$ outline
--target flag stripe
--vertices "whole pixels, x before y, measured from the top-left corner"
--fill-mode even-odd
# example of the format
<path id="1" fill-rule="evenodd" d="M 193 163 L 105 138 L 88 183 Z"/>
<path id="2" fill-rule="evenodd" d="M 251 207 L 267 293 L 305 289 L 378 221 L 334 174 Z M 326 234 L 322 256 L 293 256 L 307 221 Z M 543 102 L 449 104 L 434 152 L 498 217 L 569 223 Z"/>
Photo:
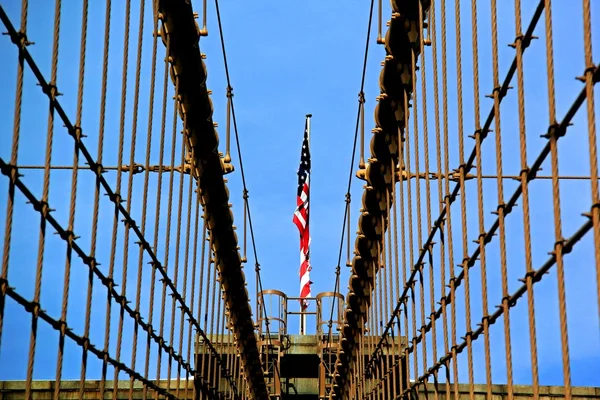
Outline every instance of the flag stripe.
<path id="1" fill-rule="evenodd" d="M 310 236 L 309 231 L 309 199 L 310 189 L 309 185 L 310 169 L 311 164 L 308 135 L 308 118 L 305 123 L 304 137 L 302 146 L 300 164 L 298 174 L 297 206 L 294 212 L 293 218 L 293 222 L 299 230 L 300 238 L 300 298 L 311 297 L 310 282 L 310 271 L 311 269 L 309 255 Z M 302 306 L 304 310 L 308 305 L 306 301 L 302 301 Z"/>

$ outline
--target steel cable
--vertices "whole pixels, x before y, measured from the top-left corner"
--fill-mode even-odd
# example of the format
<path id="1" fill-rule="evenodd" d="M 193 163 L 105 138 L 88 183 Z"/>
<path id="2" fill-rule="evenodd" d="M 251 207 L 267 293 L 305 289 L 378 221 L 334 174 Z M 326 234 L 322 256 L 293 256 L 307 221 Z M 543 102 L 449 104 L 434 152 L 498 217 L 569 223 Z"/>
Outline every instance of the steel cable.
<path id="1" fill-rule="evenodd" d="M 447 203 L 433 225 L 415 263 L 416 264 L 423 262 L 428 248 L 433 241 L 435 236 L 443 225 L 449 211 L 449 207 Z M 531 40 L 535 28 L 544 8 L 543 0 L 541 0 L 534 13 L 524 37 L 524 42 L 528 45 Z M 498 92 L 500 101 L 505 97 L 510 83 L 516 71 L 516 57 L 507 72 Z M 480 141 L 484 140 L 489 132 L 489 128 L 494 120 L 494 110 L 492 106 L 485 121 L 479 136 Z M 458 182 L 451 191 L 447 187 L 447 193 L 445 196 L 451 205 L 455 200 L 460 190 L 460 185 Z M 409 287 L 405 286 L 403 292 L 389 323 L 387 324 L 388 328 L 393 322 L 394 316 L 399 310 L 403 300 L 408 294 Z M 473 167 L 476 155 L 476 147 L 474 146 L 463 170 L 466 172 Z M 446 92 L 447 82 L 445 63 L 442 61 L 442 84 L 443 92 Z M 448 127 L 447 112 L 444 112 L 442 117 L 444 128 L 444 132 L 448 132 Z M 417 270 L 413 269 L 411 275 L 405 282 L 411 283 L 415 279 Z M 456 276 L 456 282 L 459 283 L 463 278 L 463 272 Z M 448 154 L 448 145 L 447 140 L 443 140 L 445 150 L 444 153 Z M 445 46 L 442 42 L 442 59 L 445 60 Z M 442 96 L 445 103 L 442 109 L 447 110 L 447 101 L 446 96 Z M 450 177 L 449 168 L 446 168 L 445 177 Z M 389 334 L 387 327 L 382 336 L 385 337 Z M 381 338 L 377 347 L 379 349 L 383 340 Z M 445 180 L 449 183 L 449 178 Z M 441 36 L 444 37 L 444 31 Z M 542 153 L 547 152 L 544 149 Z"/>
<path id="2" fill-rule="evenodd" d="M 64 123 L 69 133 L 75 140 L 75 146 L 96 176 L 97 182 L 97 187 L 102 186 L 115 206 L 116 212 L 122 215 L 136 236 L 141 239 L 141 245 L 151 257 L 152 261 L 161 273 L 164 282 L 170 289 L 175 299 L 180 305 L 184 313 L 188 315 L 193 325 L 199 328 L 196 320 L 190 313 L 189 307 L 183 303 L 182 298 L 171 281 L 149 245 L 144 239 L 139 228 L 131 218 L 128 211 L 121 203 L 121 198 L 118 193 L 112 190 L 105 179 L 101 174 L 103 165 L 94 161 L 77 131 L 78 127 L 70 122 L 63 108 L 52 94 L 52 84 L 47 83 L 26 48 L 28 42 L 19 39 L 19 33 L 15 30 L 3 9 L 0 6 L 0 18 L 6 27 L 11 38 L 18 47 L 23 61 L 27 63 L 45 93 L 49 98 L 52 107 Z M 109 298 L 113 298 L 121 307 L 122 312 L 127 312 L 135 321 L 138 317 L 135 311 L 128 306 L 126 298 L 116 292 L 111 271 L 108 277 L 104 276 L 97 267 L 98 263 L 95 258 L 89 256 L 74 242 L 72 247 L 76 253 L 108 290 Z M 44 212 L 41 201 L 36 200 L 31 203 L 42 212 L 43 220 L 51 224 L 63 239 L 67 241 L 69 235 L 48 212 Z M 167 353 L 171 353 L 170 347 L 163 343 L 161 338 L 155 334 L 151 334 L 153 338 Z M 2 170 L 3 174 L 10 176 L 10 171 L 14 169 L 12 162 L 8 164 L 2 160 Z M 106 362 L 103 368 L 103 378 L 101 384 L 101 392 L 105 391 L 104 386 L 106 366 Z M 109 324 L 106 323 L 105 347 L 108 348 L 108 340 Z M 107 18 L 106 25 L 109 26 L 110 4 L 107 4 Z M 140 325 L 148 332 L 149 326 L 140 320 Z M 190 366 L 180 358 L 176 357 L 186 369 Z M 101 127 L 100 132 L 101 138 L 103 133 L 103 124 L 104 118 L 100 118 Z M 94 211 L 94 220 L 97 221 L 97 211 Z M 215 353 L 215 348 L 209 345 L 211 352 Z M 88 345 L 88 339 L 84 337 L 86 348 Z M 205 333 L 201 330 L 197 329 L 201 336 Z M 20 186 L 21 191 L 25 190 L 25 186 Z M 102 145 L 98 147 L 101 155 Z M 83 370 L 82 380 L 86 374 Z M 104 109 L 103 101 L 100 109 Z M 115 369 L 119 369 L 121 365 L 117 365 Z M 108 28 L 105 33 L 108 35 Z"/>
<path id="3" fill-rule="evenodd" d="M 330 316 L 328 323 L 328 331 L 325 346 L 328 347 L 331 340 L 331 333 L 334 310 L 336 302 L 335 297 L 339 290 L 340 267 L 343 251 L 343 247 L 347 222 L 350 218 L 350 210 L 352 177 L 353 173 L 359 129 L 359 125 L 361 121 L 361 116 L 364 111 L 364 88 L 369 49 L 370 37 L 374 4 L 374 0 L 371 0 L 365 45 L 361 78 L 361 82 L 359 94 L 359 104 L 356 119 L 356 123 L 351 156 L 347 189 L 345 196 L 346 200 L 346 206 L 343 218 L 336 270 L 336 277 L 334 285 L 334 300 L 331 307 Z M 364 142 L 360 144 L 364 149 Z M 360 137 L 364 140 L 364 134 Z M 361 131 L 364 132 L 364 125 Z M 348 236 L 347 241 L 351 240 Z"/>

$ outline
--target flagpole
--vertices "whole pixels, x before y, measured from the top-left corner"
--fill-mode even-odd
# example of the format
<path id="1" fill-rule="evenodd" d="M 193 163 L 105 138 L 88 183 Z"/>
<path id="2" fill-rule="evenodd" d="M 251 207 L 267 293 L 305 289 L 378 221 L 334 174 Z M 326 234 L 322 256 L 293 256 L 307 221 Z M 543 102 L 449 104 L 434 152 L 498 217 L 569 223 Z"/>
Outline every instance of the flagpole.
<path id="1" fill-rule="evenodd" d="M 310 126 L 312 115 L 313 114 L 306 114 L 307 121 L 307 125 L 308 141 L 310 147 Z"/>
<path id="2" fill-rule="evenodd" d="M 311 120 L 312 114 L 306 114 L 307 134 L 308 143 L 308 147 L 309 153 L 310 151 L 310 136 Z M 306 334 L 307 321 L 306 320 L 306 314 L 302 314 L 301 325 L 301 334 Z M 309 219 L 310 219 L 310 207 L 311 203 L 309 200 L 307 212 L 308 218 Z M 308 252 L 310 258 L 310 239 L 309 237 L 309 239 L 309 248 Z M 308 219 L 307 221 L 307 225 L 309 225 L 309 221 Z M 311 173 L 311 182 L 312 180 L 312 170 Z"/>

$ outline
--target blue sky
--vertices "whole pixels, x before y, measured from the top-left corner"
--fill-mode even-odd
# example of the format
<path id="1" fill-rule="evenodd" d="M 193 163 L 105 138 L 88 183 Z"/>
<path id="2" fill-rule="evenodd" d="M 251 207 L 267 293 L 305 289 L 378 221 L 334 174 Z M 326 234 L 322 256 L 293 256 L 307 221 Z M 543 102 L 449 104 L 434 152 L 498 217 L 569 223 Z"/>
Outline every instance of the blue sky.
<path id="1" fill-rule="evenodd" d="M 305 113 L 313 113 L 311 140 L 312 163 L 311 212 L 313 294 L 333 289 L 355 121 L 369 3 L 353 0 L 340 7 L 339 3 L 310 1 L 295 5 L 270 0 L 261 2 L 222 2 L 220 6 L 258 254 L 264 288 L 280 289 L 292 297 L 299 293 L 297 228 L 291 222 L 295 201 L 299 157 Z M 573 385 L 600 385 L 600 378 L 592 371 L 600 366 L 600 340 L 592 237 L 589 233 L 566 259 L 566 282 L 572 376 Z M 583 73 L 583 35 L 581 2 L 556 2 L 553 6 L 557 115 L 560 120 L 583 86 L 573 78 Z M 556 268 L 536 286 L 536 317 L 541 384 L 562 384 Z M 538 136 L 548 130 L 544 32 L 542 19 L 534 33 L 542 39 L 534 41 L 525 54 L 526 116 L 530 164 L 546 142 Z M 90 1 L 83 120 L 86 146 L 96 155 L 105 2 Z M 18 194 L 9 280 L 27 299 L 32 297 L 37 244 L 37 216 Z M 75 120 L 81 15 L 80 2 L 63 1 L 58 86 L 63 95 L 60 99 L 71 119 Z M 123 49 L 124 7 L 113 1 L 104 165 L 116 165 Z M 43 159 L 48 105 L 28 70 L 25 76 L 24 103 L 19 164 L 40 164 Z M 8 300 L 0 358 L 0 379 L 24 379 L 28 338 L 20 329 L 29 323 L 23 309 Z M 531 183 L 531 215 L 534 269 L 544 263 L 554 243 L 550 180 Z M 5 35 L 0 40 L 0 88 L 5 95 L 0 96 L 0 157 L 10 159 L 17 51 Z M 223 148 L 224 144 L 226 84 L 213 3 L 209 2 L 209 36 L 200 40 L 201 51 L 207 55 L 208 78 Z M 49 79 L 54 5 L 49 2 L 30 2 L 28 37 L 37 44 L 29 49 L 45 76 Z M 583 107 L 559 147 L 561 175 L 589 175 L 586 113 Z M 64 246 L 58 237 L 47 238 L 41 306 L 59 316 L 64 266 Z M 580 214 L 590 209 L 590 190 L 587 182 L 569 181 L 560 183 L 564 237 L 569 237 L 584 221 Z M 473 112 L 470 2 L 461 1 L 464 116 L 464 137 L 474 132 Z M 505 175 L 519 173 L 517 91 L 512 90 L 502 104 L 502 133 Z M 515 383 L 530 383 L 526 299 L 521 300 L 511 314 Z M 458 167 L 455 73 L 454 2 L 447 2 L 450 168 Z M 146 7 L 136 162 L 142 163 L 147 127 L 151 45 L 151 9 L 149 1 Z M 481 113 L 483 120 L 493 104 L 483 96 L 492 92 L 489 2 L 478 2 L 480 55 Z M 509 292 L 516 291 L 524 274 L 521 206 L 507 218 L 507 237 Z M 365 117 L 366 137 L 370 139 L 383 47 L 375 45 L 376 26 L 374 22 L 367 68 Z M 506 45 L 514 40 L 514 5 L 502 2 L 498 13 L 500 78 L 504 78 L 515 51 Z M 90 173 L 80 175 L 75 229 L 89 250 L 93 180 Z M 77 330 L 83 329 L 86 275 L 82 265 L 73 266 L 68 322 Z M 67 223 L 71 172 L 52 172 L 50 202 L 61 222 Z M 34 377 L 42 379 L 54 378 L 56 333 L 43 325 L 40 343 L 46 343 L 50 350 L 38 347 Z M 133 1 L 129 54 L 126 136 L 130 134 L 139 8 L 138 1 Z M 500 303 L 501 295 L 498 238 L 488 245 L 488 279 L 490 307 Z M 502 319 L 491 329 L 493 382 L 505 382 Z M 112 220 L 107 199 L 101 199 L 98 253 L 106 258 L 102 266 L 107 270 Z M 434 117 L 431 48 L 426 49 L 428 82 L 428 118 L 431 171 L 435 171 Z M 56 121 L 53 164 L 72 164 L 72 140 Z M 236 172 L 227 177 L 240 238 L 242 221 L 242 193 L 239 163 L 233 156 Z M 94 289 L 92 339 L 100 346 L 104 336 L 104 292 Z M 477 237 L 476 182 L 467 181 L 469 255 Z M 478 263 L 471 271 L 471 296 L 473 325 L 481 318 L 479 268 Z M 495 179 L 484 182 L 486 230 L 491 225 L 497 200 Z M 67 345 L 64 378 L 79 377 L 79 349 Z M 354 241 L 363 182 L 353 178 L 351 233 Z M 456 264 L 462 257 L 459 200 L 452 207 Z M 493 133 L 483 145 L 484 175 L 495 175 Z M 482 339 L 474 345 L 476 382 L 485 382 Z M 134 179 L 133 216 L 140 218 L 142 175 Z M 13 24 L 19 24 L 20 4 L 15 0 L 1 1 Z M 42 172 L 26 171 L 24 181 L 40 196 Z M 458 337 L 464 335 L 463 286 L 458 293 Z M 249 292 L 254 299 L 254 260 L 250 258 L 246 273 Z M 523 2 L 523 26 L 527 26 L 537 2 Z M 432 180 L 432 218 L 437 218 L 437 184 Z M 137 249 L 130 254 L 130 278 L 135 279 Z M 348 269 L 342 265 L 341 292 L 347 293 Z M 517 181 L 506 180 L 505 200 L 516 190 Z M 99 363 L 90 360 L 89 378 L 99 377 Z M 596 63 L 600 31 L 596 25 L 592 33 Z M 459 358 L 462 381 L 466 381 L 466 359 L 463 353 Z M 159 135 L 160 115 L 154 114 L 155 139 Z M 157 67 L 157 92 L 162 83 L 162 66 Z M 0 190 L 0 203 L 4 209 L 8 191 Z M 465 152 L 469 155 L 474 141 L 465 138 Z M 546 160 L 541 175 L 550 175 L 550 163 Z M 150 199 L 148 215 L 154 216 L 155 199 Z M 129 143 L 125 143 L 124 164 L 129 162 Z M 135 298 L 134 285 L 130 284 L 127 297 Z M 391 13 L 384 1 L 384 21 Z M 3 210 L 0 217 L 3 236 L 5 214 Z M 288 331 L 295 333 L 298 326 L 292 322 Z M 159 41 L 159 60 L 165 49 Z M 114 172 L 106 175 L 114 186 Z M 195 8 L 201 12 L 201 2 L 194 1 Z M 123 192 L 127 184 L 127 175 L 123 175 Z M 421 168 L 424 155 L 421 137 Z M 595 3 L 591 16 L 598 15 Z M 420 114 L 419 131 L 424 131 Z"/>

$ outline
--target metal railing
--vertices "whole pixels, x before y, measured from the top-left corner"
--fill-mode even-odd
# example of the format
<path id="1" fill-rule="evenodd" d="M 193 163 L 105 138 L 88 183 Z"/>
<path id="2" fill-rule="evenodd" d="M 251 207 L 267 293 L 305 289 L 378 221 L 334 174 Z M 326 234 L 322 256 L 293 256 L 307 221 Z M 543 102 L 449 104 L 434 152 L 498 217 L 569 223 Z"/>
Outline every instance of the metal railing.
<path id="1" fill-rule="evenodd" d="M 285 336 L 289 334 L 288 330 L 289 324 L 288 320 L 290 315 L 297 316 L 300 323 L 300 334 L 309 334 L 313 331 L 318 335 L 324 335 L 328 333 L 327 329 L 330 324 L 333 328 L 333 333 L 338 332 L 341 328 L 344 298 L 342 294 L 331 292 L 325 292 L 319 293 L 314 297 L 301 298 L 299 297 L 288 297 L 284 292 L 277 290 L 270 289 L 261 291 L 257 293 L 257 305 L 258 315 L 256 324 L 259 336 L 266 335 L 266 323 L 269 323 L 271 335 Z M 314 330 L 312 330 L 304 319 L 309 316 L 315 316 Z M 332 307 L 332 301 L 335 314 L 335 319 L 329 321 L 329 315 L 324 315 L 324 311 L 327 313 Z M 298 305 L 298 311 L 293 311 L 296 309 L 289 306 L 290 302 Z M 308 305 L 305 307 L 301 307 L 301 301 Z M 301 325 L 306 322 L 305 326 Z"/>

